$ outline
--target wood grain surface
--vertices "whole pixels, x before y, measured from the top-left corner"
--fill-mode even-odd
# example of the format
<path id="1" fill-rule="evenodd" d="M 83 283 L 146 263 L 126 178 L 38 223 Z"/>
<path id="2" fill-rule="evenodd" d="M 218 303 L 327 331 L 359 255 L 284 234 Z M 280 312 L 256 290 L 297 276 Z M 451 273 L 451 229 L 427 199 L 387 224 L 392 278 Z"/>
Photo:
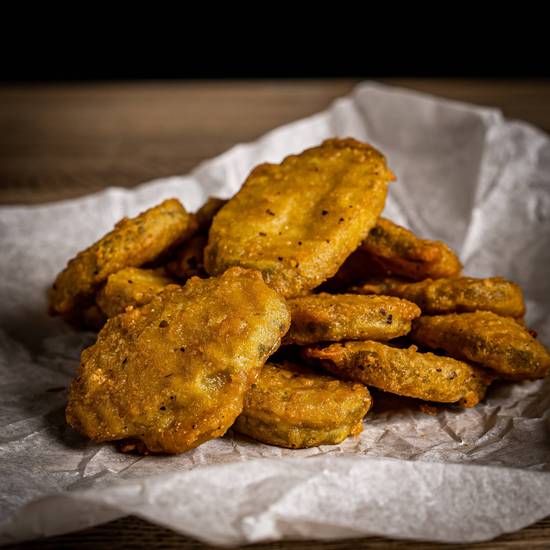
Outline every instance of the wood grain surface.
<path id="1" fill-rule="evenodd" d="M 186 173 L 201 161 L 221 153 L 236 143 L 252 140 L 274 127 L 312 114 L 328 106 L 332 100 L 350 91 L 355 82 L 348 80 L 327 81 L 292 81 L 212 82 L 116 84 L 80 84 L 41 86 L 12 86 L 0 88 L 0 203 L 36 203 L 83 195 L 111 185 L 130 187 L 153 178 Z M 433 80 L 397 80 L 390 83 L 437 94 L 448 98 L 501 108 L 506 116 L 524 119 L 550 132 L 550 81 L 514 82 L 496 82 Z"/>
<path id="2" fill-rule="evenodd" d="M 136 517 L 129 517 L 71 534 L 34 541 L 23 545 L 4 547 L 8 549 L 25 548 L 31 550 L 43 549 L 48 550 L 66 549 L 93 550 L 105 549 L 120 550 L 127 548 L 151 549 L 210 550 L 215 548 L 184 536 L 179 535 L 169 530 L 146 522 Z M 379 537 L 375 537 L 327 542 L 311 541 L 290 541 L 250 545 L 242 548 L 253 550 L 376 550 L 463 550 L 468 549 L 483 550 L 550 549 L 550 517 L 518 532 L 504 535 L 492 541 L 473 544 L 443 544 L 423 542 L 391 540 Z"/>
<path id="3" fill-rule="evenodd" d="M 186 173 L 201 161 L 216 155 L 237 143 L 252 140 L 274 127 L 314 113 L 328 106 L 332 100 L 350 91 L 355 83 L 351 80 L 304 81 L 164 82 L 5 86 L 0 88 L 0 204 L 29 204 L 80 196 L 112 185 L 130 187 L 154 178 Z M 550 81 L 401 80 L 387 82 L 453 99 L 500 108 L 507 117 L 522 119 L 550 132 Z M 26 548 L 161 548 L 206 549 L 205 545 L 134 517 L 129 517 L 80 532 L 19 545 Z M 400 550 L 477 548 L 482 549 L 550 548 L 550 517 L 518 532 L 502 536 L 494 541 L 472 545 L 446 545 L 372 538 L 324 543 L 306 541 L 254 545 L 254 549 L 289 550 L 320 548 L 326 550 L 391 548 Z"/>

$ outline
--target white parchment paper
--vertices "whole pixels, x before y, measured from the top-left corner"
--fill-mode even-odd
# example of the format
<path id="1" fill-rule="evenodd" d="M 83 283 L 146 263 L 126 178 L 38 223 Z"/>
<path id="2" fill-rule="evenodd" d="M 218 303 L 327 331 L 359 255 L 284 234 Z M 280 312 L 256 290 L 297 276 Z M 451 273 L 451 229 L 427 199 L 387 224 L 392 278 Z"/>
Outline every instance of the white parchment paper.
<path id="1" fill-rule="evenodd" d="M 235 193 L 251 168 L 261 161 L 276 161 L 332 136 L 354 136 L 381 148 L 399 179 L 391 188 L 385 214 L 426 237 L 445 239 L 459 252 L 467 274 L 478 276 L 502 275 L 518 282 L 526 291 L 529 325 L 538 331 L 541 341 L 550 346 L 550 141 L 548 136 L 527 124 L 505 120 L 498 111 L 461 104 L 367 82 L 322 113 L 272 131 L 255 143 L 237 146 L 217 158 L 202 164 L 191 175 L 154 181 L 129 191 L 115 188 L 76 200 L 31 207 L 3 207 L 0 217 L 0 543 L 66 532 L 133 514 L 211 543 L 223 545 L 287 538 L 327 539 L 371 535 L 444 541 L 479 541 L 518 529 L 550 514 L 550 380 L 514 384 L 496 383 L 481 406 L 468 410 L 448 409 L 433 417 L 407 407 L 393 407 L 368 417 L 362 434 L 339 445 L 291 451 L 257 443 L 231 432 L 179 457 L 139 457 L 118 454 L 111 445 L 95 445 L 73 432 L 64 422 L 65 391 L 77 367 L 81 349 L 93 342 L 93 333 L 80 333 L 46 314 L 45 290 L 69 258 L 107 231 L 121 216 L 135 214 L 167 197 L 179 197 L 188 209 L 197 209 L 209 195 L 228 197 Z"/>

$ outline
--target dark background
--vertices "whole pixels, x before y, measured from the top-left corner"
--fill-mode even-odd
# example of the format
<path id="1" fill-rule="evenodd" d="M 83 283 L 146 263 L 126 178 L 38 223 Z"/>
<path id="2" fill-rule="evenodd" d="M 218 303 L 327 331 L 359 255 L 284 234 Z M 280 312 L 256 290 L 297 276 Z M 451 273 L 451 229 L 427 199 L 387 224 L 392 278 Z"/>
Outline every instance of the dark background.
<path id="1" fill-rule="evenodd" d="M 139 12 L 136 6 L 125 14 L 113 14 L 104 7 L 54 18 L 49 11 L 40 13 L 29 7 L 25 17 L 12 20 L 5 18 L 2 24 L 0 80 L 4 82 L 25 82 L 99 80 L 241 78 L 396 77 L 535 78 L 550 77 L 546 16 L 526 4 L 494 7 L 489 14 L 481 16 L 481 5 L 446 3 L 421 13 L 417 10 L 404 11 L 397 3 L 382 12 L 370 8 L 358 12 L 352 3 L 309 4 L 309 11 L 299 10 L 299 5 L 256 4 L 243 14 L 236 14 L 233 5 L 223 11 L 216 2 L 204 7 L 201 13 L 185 9 L 172 12 L 166 8 Z"/>

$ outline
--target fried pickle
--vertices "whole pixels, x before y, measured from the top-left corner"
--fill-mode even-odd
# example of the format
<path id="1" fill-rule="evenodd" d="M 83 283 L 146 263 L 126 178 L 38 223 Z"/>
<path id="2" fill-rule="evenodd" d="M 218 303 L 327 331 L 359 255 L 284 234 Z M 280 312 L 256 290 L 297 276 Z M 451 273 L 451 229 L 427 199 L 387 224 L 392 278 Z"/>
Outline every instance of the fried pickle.
<path id="1" fill-rule="evenodd" d="M 208 239 L 208 232 L 215 215 L 228 200 L 221 199 L 214 197 L 209 197 L 207 201 L 195 214 L 198 225 L 198 231 L 193 237 L 185 242 L 180 248 L 176 250 L 173 257 L 165 266 L 167 272 L 171 275 L 181 280 L 186 280 L 192 276 L 207 277 L 204 267 L 204 252 Z"/>
<path id="2" fill-rule="evenodd" d="M 209 197 L 205 204 L 197 211 L 195 215 L 198 223 L 198 229 L 200 233 L 208 233 L 214 217 L 217 213 L 228 201 L 225 199 L 214 197 Z"/>
<path id="3" fill-rule="evenodd" d="M 305 367 L 286 362 L 281 364 L 266 364 L 256 382 L 246 394 L 243 411 L 234 424 L 233 429 L 264 443 L 289 448 L 304 448 L 327 444 L 337 444 L 351 435 L 358 435 L 362 429 L 362 420 L 371 406 L 371 399 L 368 389 L 361 384 L 337 380 L 329 376 L 317 373 Z"/>
<path id="4" fill-rule="evenodd" d="M 408 300 L 417 304 L 425 314 L 435 314 L 467 312 L 473 312 L 479 310 L 491 311 L 504 316 L 519 317 L 525 315 L 525 307 L 521 288 L 516 284 L 500 277 L 495 277 L 483 279 L 468 277 L 452 277 L 454 278 L 428 279 L 417 282 L 412 282 L 391 278 L 369 281 L 357 286 L 350 288 L 350 292 L 355 292 L 359 294 L 373 294 L 394 296 Z"/>
<path id="5" fill-rule="evenodd" d="M 64 316 L 64 320 L 71 325 L 77 330 L 84 330 L 98 332 L 103 326 L 107 320 L 107 317 L 97 304 L 93 303 L 90 305 L 85 307 L 79 308 Z"/>
<path id="6" fill-rule="evenodd" d="M 214 217 L 204 258 L 206 271 L 214 276 L 235 265 L 261 270 L 266 282 L 285 297 L 296 297 L 317 286 L 333 275 L 351 252 L 356 249 L 374 225 L 384 205 L 388 182 L 394 179 L 383 156 L 371 146 L 352 139 L 331 139 L 298 155 L 290 155 L 280 164 L 263 164 L 256 167 L 250 174 L 240 190 Z"/>
<path id="7" fill-rule="evenodd" d="M 370 339 L 383 341 L 405 335 L 410 331 L 412 319 L 420 316 L 420 309 L 415 304 L 398 298 L 382 296 L 364 296 L 349 294 L 331 295 L 324 292 L 291 299 L 287 302 L 291 312 L 291 326 L 283 341 L 284 344 L 307 344 L 325 341 L 358 340 Z"/>
<path id="8" fill-rule="evenodd" d="M 464 407 L 473 407 L 484 397 L 487 386 L 495 378 L 492 374 L 476 366 L 447 357 L 443 357 L 430 353 L 420 353 L 415 346 L 402 349 L 372 341 L 360 341 L 332 344 L 327 347 L 315 346 L 303 348 L 302 357 L 311 364 L 319 366 L 340 377 L 360 382 L 394 394 L 442 403 L 456 403 Z"/>
<path id="9" fill-rule="evenodd" d="M 106 322 L 107 318 L 103 311 L 96 304 L 92 304 L 92 305 L 84 309 L 81 313 L 82 324 L 83 328 L 97 332 L 101 329 Z"/>
<path id="10" fill-rule="evenodd" d="M 458 276 L 463 266 L 456 255 L 444 242 L 420 238 L 410 231 L 384 218 L 380 218 L 361 247 L 377 260 L 380 265 L 387 270 L 387 274 L 394 274 L 417 280 L 427 278 L 436 278 Z"/>
<path id="11" fill-rule="evenodd" d="M 399 276 L 414 280 L 433 279 L 458 276 L 461 272 L 462 266 L 456 255 L 444 242 L 420 238 L 410 231 L 384 218 L 380 218 L 360 247 L 352 254 L 348 258 L 338 271 L 331 285 L 340 287 L 360 282 L 373 277 Z"/>
<path id="12" fill-rule="evenodd" d="M 210 439 L 223 435 L 242 411 L 245 393 L 256 379 L 265 361 L 279 345 L 290 324 L 290 316 L 285 301 L 264 283 L 259 272 L 234 267 L 217 278 L 205 279 L 191 278 L 184 287 L 176 286 L 168 288 L 142 307 L 133 309 L 109 319 L 99 334 L 95 344 L 83 351 L 78 376 L 71 385 L 66 413 L 68 423 L 79 432 L 96 441 L 126 440 L 123 448 L 159 453 L 177 453 L 186 451 Z"/>
<path id="13" fill-rule="evenodd" d="M 105 285 L 98 293 L 96 297 L 97 304 L 107 317 L 112 317 L 125 311 L 128 306 L 138 307 L 151 301 L 153 297 L 165 289 L 170 284 L 175 281 L 167 276 L 163 269 L 156 269 L 126 268 L 109 276 Z"/>
<path id="14" fill-rule="evenodd" d="M 169 199 L 131 219 L 125 218 L 118 222 L 113 230 L 87 249 L 79 253 L 58 276 L 49 294 L 49 310 L 51 314 L 69 314 L 79 307 L 80 303 L 90 299 L 101 284 L 112 274 L 126 267 L 136 267 L 153 260 L 191 235 L 195 230 L 197 224 L 194 217 L 186 211 L 177 199 Z"/>
<path id="15" fill-rule="evenodd" d="M 480 311 L 472 313 L 463 313 L 433 316 L 422 316 L 413 323 L 413 329 L 410 336 L 415 342 L 433 349 L 442 349 L 451 356 L 476 362 L 483 366 L 494 370 L 509 379 L 533 379 L 545 377 L 550 369 L 550 355 L 545 347 L 524 327 L 510 317 L 503 317 L 491 312 Z"/>
<path id="16" fill-rule="evenodd" d="M 176 252 L 172 260 L 167 263 L 165 267 L 167 272 L 174 277 L 182 280 L 186 280 L 193 276 L 205 277 L 206 273 L 204 269 L 204 263 L 203 259 L 204 251 L 207 241 L 207 236 L 203 234 L 197 234 L 183 244 Z"/>

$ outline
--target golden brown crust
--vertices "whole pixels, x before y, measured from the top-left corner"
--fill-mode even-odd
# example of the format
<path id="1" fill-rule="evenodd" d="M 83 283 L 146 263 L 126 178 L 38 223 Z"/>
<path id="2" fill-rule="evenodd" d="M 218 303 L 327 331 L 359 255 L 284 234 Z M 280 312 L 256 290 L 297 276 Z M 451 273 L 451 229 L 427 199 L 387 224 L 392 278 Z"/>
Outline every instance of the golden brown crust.
<path id="1" fill-rule="evenodd" d="M 424 314 L 434 314 L 468 312 L 473 312 L 479 310 L 491 311 L 504 316 L 521 317 L 525 314 L 525 307 L 521 288 L 516 284 L 500 277 L 495 277 L 483 279 L 468 277 L 452 277 L 454 278 L 428 279 L 417 282 L 413 282 L 391 278 L 372 280 L 351 288 L 349 292 L 356 292 L 360 294 L 373 294 L 394 296 L 408 300 L 417 304 Z"/>
<path id="2" fill-rule="evenodd" d="M 238 193 L 220 210 L 213 221 L 205 254 L 205 266 L 208 274 L 219 274 L 232 264 L 261 270 L 266 282 L 286 297 L 298 296 L 315 287 L 334 274 L 345 259 L 360 243 L 374 225 L 384 205 L 388 184 L 394 177 L 381 154 L 370 146 L 351 139 L 331 139 L 298 155 L 291 155 L 280 164 L 261 164 L 253 170 Z"/>
<path id="3" fill-rule="evenodd" d="M 510 379 L 533 379 L 545 377 L 550 369 L 550 355 L 544 346 L 533 337 L 529 331 L 512 318 L 499 316 L 491 312 L 478 311 L 474 313 L 464 313 L 421 317 L 414 322 L 410 337 L 417 343 L 435 349 L 444 349 L 450 356 L 476 362 L 483 366 L 494 370 Z"/>
<path id="4" fill-rule="evenodd" d="M 305 367 L 289 363 L 277 364 L 267 363 L 263 369 L 257 381 L 246 394 L 244 408 L 233 427 L 237 431 L 265 443 L 290 448 L 304 448 L 327 444 L 337 444 L 349 436 L 359 434 L 362 428 L 362 420 L 371 406 L 370 395 L 365 385 L 337 380 L 330 376 L 317 373 Z"/>
<path id="5" fill-rule="evenodd" d="M 123 312 L 129 307 L 139 307 L 151 301 L 153 297 L 160 293 L 169 285 L 176 282 L 167 276 L 163 269 L 156 269 L 126 268 L 109 276 L 105 285 L 98 293 L 96 297 L 97 304 L 107 317 L 112 317 Z"/>
<path id="6" fill-rule="evenodd" d="M 483 398 L 488 384 L 493 380 L 494 376 L 480 368 L 451 358 L 438 356 L 431 353 L 420 353 L 415 346 L 403 349 L 393 347 L 372 341 L 335 343 L 327 347 L 307 347 L 302 350 L 302 356 L 308 362 L 320 366 L 338 376 L 363 383 L 391 393 L 430 401 L 446 403 L 458 403 L 465 407 L 473 407 Z"/>
<path id="7" fill-rule="evenodd" d="M 90 299 L 99 286 L 112 274 L 126 267 L 136 267 L 153 260 L 191 235 L 196 230 L 196 221 L 191 214 L 187 213 L 179 201 L 175 199 L 169 199 L 131 219 L 125 218 L 116 224 L 114 229 L 94 244 L 77 255 L 58 276 L 49 295 L 49 309 L 51 314 L 69 314 L 79 307 L 80 303 Z"/>
<path id="8" fill-rule="evenodd" d="M 288 300 L 292 318 L 291 327 L 284 339 L 284 344 L 307 344 L 325 341 L 358 340 L 370 339 L 386 341 L 407 334 L 411 328 L 411 321 L 420 315 L 420 310 L 415 304 L 398 298 L 377 296 L 362 296 L 350 294 L 333 295 L 325 293 L 320 293 Z"/>
<path id="9" fill-rule="evenodd" d="M 380 218 L 377 223 L 364 242 L 362 248 L 376 259 L 387 271 L 387 275 L 394 274 L 417 280 L 428 278 L 452 277 L 460 274 L 462 266 L 458 258 L 450 248 L 444 242 L 419 238 L 412 232 L 384 218 Z"/>
<path id="10" fill-rule="evenodd" d="M 226 271 L 221 277 L 204 280 L 197 278 L 190 279 L 184 287 L 170 287 L 143 306 L 111 318 L 99 334 L 97 342 L 83 352 L 77 378 L 71 386 L 66 414 L 68 423 L 83 434 L 96 441 L 106 441 L 126 439 L 142 441 L 141 448 L 153 452 L 176 453 L 183 452 L 224 433 L 242 410 L 244 395 L 258 375 L 265 361 L 278 346 L 290 323 L 290 316 L 284 300 L 265 284 L 258 272 L 237 268 Z"/>
<path id="11" fill-rule="evenodd" d="M 379 218 L 377 223 L 359 248 L 346 260 L 330 283 L 335 288 L 342 288 L 354 283 L 358 283 L 373 277 L 399 276 L 414 280 L 422 280 L 428 278 L 456 277 L 460 274 L 462 266 L 456 254 L 443 242 L 420 238 L 410 231 L 384 218 Z"/>

